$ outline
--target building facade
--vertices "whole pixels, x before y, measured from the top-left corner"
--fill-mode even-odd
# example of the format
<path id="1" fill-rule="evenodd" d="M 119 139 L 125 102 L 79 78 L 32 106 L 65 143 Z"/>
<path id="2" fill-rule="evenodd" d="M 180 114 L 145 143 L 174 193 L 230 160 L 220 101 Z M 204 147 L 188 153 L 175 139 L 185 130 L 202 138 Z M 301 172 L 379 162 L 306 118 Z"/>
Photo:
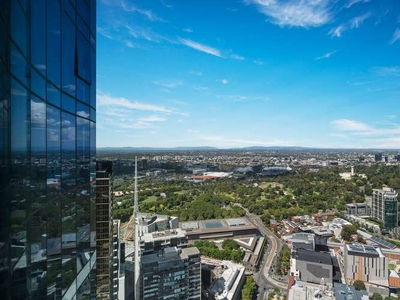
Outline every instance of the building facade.
<path id="1" fill-rule="evenodd" d="M 0 203 L 0 294 L 2 299 L 76 299 L 95 296 L 96 283 L 94 269 L 96 256 L 95 241 L 95 190 L 94 185 L 96 142 L 95 137 L 96 95 L 96 0 L 69 1 L 20 0 L 1 0 L 0 5 Z"/>
<path id="2" fill-rule="evenodd" d="M 96 175 L 96 230 L 97 242 L 96 246 L 97 252 L 96 273 L 97 281 L 97 291 L 96 293 L 97 299 L 111 299 L 112 281 L 112 264 L 113 232 L 112 209 L 112 161 L 98 161 L 96 164 L 97 168 Z"/>
<path id="3" fill-rule="evenodd" d="M 376 247 L 360 244 L 346 244 L 344 248 L 344 273 L 346 280 L 351 283 L 357 280 L 374 284 L 383 287 L 388 287 L 389 281 L 388 259 L 382 252 L 380 248 L 374 248 Z"/>
<path id="4" fill-rule="evenodd" d="M 398 223 L 398 211 L 397 192 L 391 188 L 385 188 L 379 189 L 374 189 L 372 199 L 372 216 L 383 223 L 384 229 L 390 232 L 394 233 L 397 231 Z"/>

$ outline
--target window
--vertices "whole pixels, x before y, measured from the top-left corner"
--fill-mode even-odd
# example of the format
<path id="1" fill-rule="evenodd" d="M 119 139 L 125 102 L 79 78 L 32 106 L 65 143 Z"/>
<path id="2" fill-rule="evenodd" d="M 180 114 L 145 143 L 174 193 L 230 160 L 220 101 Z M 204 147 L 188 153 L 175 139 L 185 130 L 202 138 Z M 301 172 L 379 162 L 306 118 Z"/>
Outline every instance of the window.
<path id="1" fill-rule="evenodd" d="M 91 84 L 91 68 L 90 47 L 89 42 L 84 38 L 82 34 L 78 32 L 77 37 L 77 74 L 81 79 L 85 81 L 89 84 Z"/>
<path id="2" fill-rule="evenodd" d="M 35 22 L 31 22 L 31 59 L 32 63 L 39 72 L 46 76 L 46 48 L 42 46 L 46 44 L 46 28 L 45 24 L 46 20 L 45 16 L 46 6 L 46 0 L 35 0 L 35 4 L 31 6 L 31 19 L 35 19 Z"/>

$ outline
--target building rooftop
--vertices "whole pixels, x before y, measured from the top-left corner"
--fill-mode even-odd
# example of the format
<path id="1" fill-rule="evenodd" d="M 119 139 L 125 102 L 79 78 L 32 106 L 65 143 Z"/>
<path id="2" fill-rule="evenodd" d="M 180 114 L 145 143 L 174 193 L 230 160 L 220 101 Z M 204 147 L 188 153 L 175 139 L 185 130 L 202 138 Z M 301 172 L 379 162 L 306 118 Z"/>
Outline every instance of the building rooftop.
<path id="1" fill-rule="evenodd" d="M 290 239 L 292 243 L 314 243 L 314 235 L 309 233 L 295 233 L 291 236 L 293 237 Z"/>
<path id="2" fill-rule="evenodd" d="M 336 300 L 350 300 L 348 299 L 355 300 L 367 300 L 369 299 L 367 291 L 357 291 L 352 285 L 348 285 L 340 283 L 334 283 L 334 293 Z"/>
<path id="3" fill-rule="evenodd" d="M 156 232 L 148 233 L 144 233 L 141 238 L 141 241 L 146 242 L 152 242 L 152 241 L 168 239 L 175 237 L 180 238 L 185 238 L 187 233 L 183 230 L 178 228 L 179 229 L 168 230 Z"/>
<path id="4" fill-rule="evenodd" d="M 345 245 L 349 254 L 358 256 L 375 257 L 384 257 L 384 256 L 380 248 L 376 248 L 373 246 L 361 244 L 357 244 L 355 243 L 353 244 L 347 244 Z"/>
<path id="5" fill-rule="evenodd" d="M 322 252 L 318 252 L 307 250 L 301 249 L 301 248 L 296 250 L 294 254 L 294 258 L 298 260 L 316 263 L 331 265 L 333 264 L 332 261 L 330 254 Z"/>

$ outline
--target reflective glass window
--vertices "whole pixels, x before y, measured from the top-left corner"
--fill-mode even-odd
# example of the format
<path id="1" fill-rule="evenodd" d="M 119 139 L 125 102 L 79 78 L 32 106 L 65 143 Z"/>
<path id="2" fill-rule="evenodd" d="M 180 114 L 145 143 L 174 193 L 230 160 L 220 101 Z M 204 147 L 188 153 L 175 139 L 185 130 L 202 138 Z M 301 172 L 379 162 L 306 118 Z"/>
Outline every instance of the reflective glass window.
<path id="1" fill-rule="evenodd" d="M 77 112 L 76 111 L 76 100 L 73 98 L 65 94 L 62 94 L 62 108 L 67 111 L 73 113 Z"/>
<path id="2" fill-rule="evenodd" d="M 89 119 L 90 115 L 90 111 L 89 106 L 86 105 L 78 101 L 77 104 L 77 115 L 85 118 Z"/>
<path id="3" fill-rule="evenodd" d="M 27 49 L 28 41 L 27 43 L 28 35 L 28 26 L 26 16 L 18 2 L 19 1 L 11 1 L 11 35 L 13 40 L 17 44 L 24 55 L 26 56 L 28 52 Z"/>
<path id="4" fill-rule="evenodd" d="M 93 49 L 91 49 L 91 63 L 92 67 L 91 72 L 91 77 L 92 79 L 90 89 L 90 105 L 94 108 L 96 108 L 96 55 Z"/>
<path id="5" fill-rule="evenodd" d="M 7 39 L 6 32 L 6 26 L 1 17 L 0 19 L 0 60 L 1 60 L 5 61 L 6 53 L 6 43 Z"/>
<path id="6" fill-rule="evenodd" d="M 94 109 L 92 107 L 90 110 L 90 119 L 95 122 L 96 122 L 96 113 Z"/>
<path id="7" fill-rule="evenodd" d="M 73 96 L 75 96 L 76 91 L 75 74 L 75 28 L 72 22 L 64 11 L 62 14 L 63 19 L 62 20 L 62 89 L 66 92 Z"/>
<path id="8" fill-rule="evenodd" d="M 28 111 L 29 106 L 28 95 L 26 89 L 16 81 L 12 79 L 11 100 L 11 149 L 13 153 L 19 157 L 20 164 L 26 162 L 29 146 L 30 137 L 29 132 L 29 109 Z"/>
<path id="9" fill-rule="evenodd" d="M 78 16 L 77 19 L 77 24 L 78 28 L 85 38 L 89 40 L 90 33 L 89 29 L 87 25 L 82 19 L 82 18 Z"/>
<path id="10" fill-rule="evenodd" d="M 82 101 L 89 104 L 90 102 L 90 88 L 88 84 L 78 78 L 77 81 L 77 98 Z"/>
<path id="11" fill-rule="evenodd" d="M 52 104 L 58 107 L 60 107 L 60 96 L 61 98 L 60 91 L 53 85 L 48 83 L 47 86 L 47 101 Z"/>
<path id="12" fill-rule="evenodd" d="M 20 51 L 12 44 L 11 47 L 11 73 L 17 78 L 25 85 L 27 86 L 27 80 L 29 72 L 29 68 L 25 59 L 22 55 Z"/>
<path id="13" fill-rule="evenodd" d="M 72 5 L 70 1 L 71 0 L 62 0 L 62 4 L 63 8 L 67 14 L 72 20 L 74 23 L 75 21 L 75 17 L 76 15 L 75 10 Z"/>
<path id="14" fill-rule="evenodd" d="M 40 72 L 46 76 L 46 46 L 45 48 L 46 40 L 46 19 L 45 15 L 46 7 L 46 0 L 35 0 L 34 5 L 31 5 L 31 19 L 36 21 L 31 23 L 31 60 L 36 69 Z"/>
<path id="15" fill-rule="evenodd" d="M 49 105 L 47 107 L 47 185 L 47 213 L 48 223 L 52 225 L 48 227 L 47 235 L 48 239 L 48 250 L 50 253 L 50 247 L 53 254 L 61 253 L 61 199 L 60 197 L 61 193 L 61 114 L 59 109 L 58 109 Z"/>
<path id="16" fill-rule="evenodd" d="M 54 259 L 54 256 L 53 259 L 49 260 L 47 264 L 47 284 L 48 288 L 47 292 L 48 298 L 46 299 L 61 299 L 62 295 L 62 291 L 60 287 L 62 286 L 62 268 L 61 257 L 58 259 Z"/>
<path id="17" fill-rule="evenodd" d="M 96 0 L 90 0 L 91 5 L 90 14 L 90 28 L 91 32 L 95 37 L 96 31 L 96 8 L 95 10 L 96 4 Z"/>
<path id="18" fill-rule="evenodd" d="M 77 63 L 78 65 L 77 70 L 78 72 L 78 76 L 90 84 L 91 82 L 91 67 L 90 50 L 90 46 L 88 40 L 86 40 L 82 34 L 78 32 L 77 35 L 77 44 L 78 42 L 77 48 L 78 52 L 77 53 Z"/>
<path id="19" fill-rule="evenodd" d="M 60 61 L 61 57 L 60 44 L 60 38 L 61 34 L 60 27 L 60 5 L 58 1 L 47 1 L 47 59 L 47 76 L 50 81 L 58 87 L 60 87 Z"/>
<path id="20" fill-rule="evenodd" d="M 90 23 L 90 13 L 89 8 L 86 2 L 84 1 L 77 1 L 77 8 L 78 12 L 84 21 L 89 25 Z"/>
<path id="21" fill-rule="evenodd" d="M 46 97 L 46 83 L 44 78 L 37 72 L 32 68 L 31 71 L 31 90 L 43 99 L 47 98 Z"/>

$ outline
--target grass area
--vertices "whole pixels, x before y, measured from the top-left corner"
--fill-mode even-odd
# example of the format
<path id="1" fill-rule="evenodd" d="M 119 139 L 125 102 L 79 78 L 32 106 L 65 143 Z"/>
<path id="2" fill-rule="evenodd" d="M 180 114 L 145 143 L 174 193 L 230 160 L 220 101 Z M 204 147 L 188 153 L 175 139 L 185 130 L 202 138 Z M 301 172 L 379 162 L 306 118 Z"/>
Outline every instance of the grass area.
<path id="1" fill-rule="evenodd" d="M 189 192 L 187 191 L 176 191 L 178 192 L 174 192 L 174 194 L 179 195 L 186 194 Z"/>
<path id="2" fill-rule="evenodd" d="M 156 196 L 150 196 L 143 201 L 145 203 L 151 203 L 156 202 L 157 198 Z"/>

